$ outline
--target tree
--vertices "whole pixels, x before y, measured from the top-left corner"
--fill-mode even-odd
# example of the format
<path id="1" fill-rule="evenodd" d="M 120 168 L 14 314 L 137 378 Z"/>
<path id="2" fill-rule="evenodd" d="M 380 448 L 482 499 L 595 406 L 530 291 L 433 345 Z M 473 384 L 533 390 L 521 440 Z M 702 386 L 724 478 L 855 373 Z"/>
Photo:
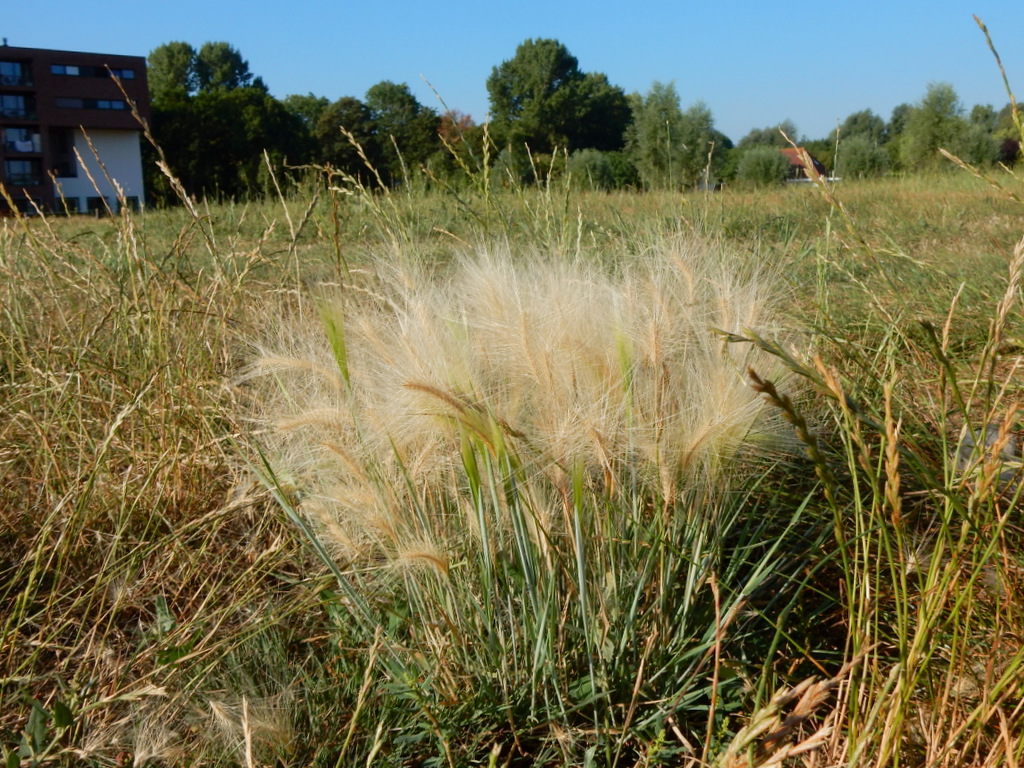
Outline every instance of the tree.
<path id="1" fill-rule="evenodd" d="M 908 117 L 913 107 L 907 103 L 903 103 L 896 106 L 893 110 L 886 128 L 887 137 L 891 141 L 901 136 L 905 130 Z"/>
<path id="2" fill-rule="evenodd" d="M 998 127 L 999 115 L 992 105 L 984 104 L 977 104 L 972 109 L 969 116 L 969 121 L 971 125 L 976 125 L 982 127 L 986 132 L 994 134 Z"/>
<path id="3" fill-rule="evenodd" d="M 625 131 L 631 119 L 631 111 L 628 99 L 622 89 L 611 84 L 605 75 L 600 73 L 586 73 L 576 89 L 574 102 L 575 118 L 567 137 L 567 146 L 571 148 L 591 148 L 603 151 L 615 151 L 623 148 Z"/>
<path id="4" fill-rule="evenodd" d="M 886 123 L 882 118 L 875 115 L 870 109 L 866 109 L 850 114 L 837 129 L 831 132 L 828 138 L 829 143 L 834 145 L 837 140 L 841 143 L 855 137 L 864 137 L 873 145 L 880 146 L 886 142 L 887 138 Z"/>
<path id="5" fill-rule="evenodd" d="M 173 172 L 181 179 L 190 193 L 237 198 L 262 192 L 265 180 L 264 150 L 275 161 L 307 162 L 311 148 L 309 131 L 302 119 L 271 96 L 260 78 L 253 77 L 239 52 L 226 43 L 205 43 L 197 53 L 189 44 L 177 42 L 158 47 L 150 55 L 149 76 L 158 86 L 152 106 L 152 128 Z M 172 198 L 162 175 L 153 171 L 147 180 L 147 186 L 158 200 L 163 192 L 168 200 Z"/>
<path id="6" fill-rule="evenodd" d="M 928 86 L 927 93 L 920 102 L 909 110 L 901 137 L 900 156 L 904 168 L 919 170 L 937 169 L 944 162 L 938 150 L 942 148 L 955 153 L 959 151 L 967 138 L 968 124 L 963 115 L 963 108 L 952 86 L 947 83 L 933 83 Z"/>
<path id="7" fill-rule="evenodd" d="M 325 97 L 317 97 L 312 92 L 305 95 L 295 94 L 287 96 L 281 101 L 284 107 L 303 122 L 312 133 L 321 115 L 331 102 Z"/>
<path id="8" fill-rule="evenodd" d="M 861 133 L 845 139 L 840 138 L 838 149 L 836 173 L 843 178 L 864 178 L 881 176 L 889 169 L 889 155 L 885 148 L 872 139 L 869 134 Z"/>
<path id="9" fill-rule="evenodd" d="M 381 164 L 377 135 L 377 127 L 372 118 L 369 108 L 361 101 L 353 97 L 343 97 L 328 105 L 318 117 L 313 133 L 319 148 L 319 160 L 355 177 L 368 173 L 365 161 L 360 157 L 359 150 L 342 130 L 347 131 L 362 150 L 367 159 L 375 168 Z"/>
<path id="10" fill-rule="evenodd" d="M 646 188 L 663 188 L 676 189 L 696 186 L 708 169 L 709 155 L 717 166 L 717 158 L 711 153 L 714 147 L 717 157 L 724 157 L 723 147 L 716 143 L 717 136 L 710 110 L 700 101 L 683 112 L 680 108 L 678 97 L 674 85 L 655 82 L 645 96 L 633 95 L 633 119 L 626 133 L 628 151 Z"/>
<path id="11" fill-rule="evenodd" d="M 407 84 L 396 84 L 390 81 L 382 81 L 367 90 L 365 103 L 376 126 L 381 153 L 384 159 L 384 170 L 393 181 L 403 176 L 403 162 L 406 168 L 423 164 L 441 146 L 437 135 L 440 125 L 440 118 L 435 111 L 421 105 L 411 92 Z"/>
<path id="12" fill-rule="evenodd" d="M 617 149 L 623 145 L 623 134 L 629 119 L 628 101 L 620 88 L 610 85 L 604 75 L 581 73 L 577 60 L 564 45 L 553 39 L 529 39 L 518 46 L 514 57 L 493 68 L 487 84 L 491 107 L 492 131 L 498 144 L 512 147 L 515 153 L 520 153 L 526 145 L 534 153 L 551 154 L 557 149 L 575 150 L 584 148 Z"/>
<path id="13" fill-rule="evenodd" d="M 151 102 L 155 105 L 167 104 L 185 99 L 194 94 L 198 87 L 198 81 L 195 69 L 196 51 L 191 45 L 185 42 L 176 41 L 161 45 L 150 52 L 147 62 L 147 73 Z"/>
<path id="14" fill-rule="evenodd" d="M 743 149 L 754 146 L 769 146 L 782 148 L 790 145 L 786 137 L 795 142 L 798 141 L 797 129 L 794 123 L 788 119 L 777 125 L 759 129 L 753 129 L 739 141 L 738 148 Z"/>
<path id="15" fill-rule="evenodd" d="M 209 91 L 218 89 L 231 90 L 253 84 L 248 62 L 243 59 L 239 51 L 225 42 L 206 42 L 199 50 L 195 58 L 195 70 L 199 91 Z"/>

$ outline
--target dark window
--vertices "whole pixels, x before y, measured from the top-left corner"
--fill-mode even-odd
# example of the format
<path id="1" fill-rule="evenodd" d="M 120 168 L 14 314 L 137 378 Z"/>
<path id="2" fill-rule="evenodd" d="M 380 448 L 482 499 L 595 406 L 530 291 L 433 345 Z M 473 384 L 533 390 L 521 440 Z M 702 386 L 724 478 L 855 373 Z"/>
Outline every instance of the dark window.
<path id="1" fill-rule="evenodd" d="M 67 198 L 61 196 L 58 202 L 67 214 L 79 213 L 79 200 L 75 197 Z"/>
<path id="2" fill-rule="evenodd" d="M 34 106 L 32 100 L 21 94 L 0 94 L 0 113 L 4 117 L 16 119 L 35 119 Z"/>
<path id="3" fill-rule="evenodd" d="M 27 86 L 32 85 L 31 69 L 28 62 L 0 61 L 0 85 Z"/>
<path id="4" fill-rule="evenodd" d="M 5 152 L 12 153 L 36 153 L 41 152 L 41 142 L 36 128 L 24 127 L 5 127 L 3 131 L 3 147 Z"/>
<path id="5" fill-rule="evenodd" d="M 100 99 L 89 99 L 61 97 L 55 99 L 55 106 L 61 108 L 86 109 L 116 110 L 121 111 L 127 108 L 126 102 L 122 100 Z"/>
<path id="6" fill-rule="evenodd" d="M 15 206 L 22 214 L 31 215 L 35 214 L 42 208 L 41 200 L 24 197 L 15 200 Z"/>
<path id="7" fill-rule="evenodd" d="M 96 215 L 101 215 L 107 213 L 107 207 L 103 197 L 93 196 L 95 197 L 87 197 L 86 202 L 87 212 Z"/>
<path id="8" fill-rule="evenodd" d="M 42 184 L 42 169 L 41 162 L 37 159 L 9 159 L 4 162 L 5 177 L 8 183 L 15 186 L 35 186 Z"/>
<path id="9" fill-rule="evenodd" d="M 135 78 L 135 73 L 133 69 L 119 68 L 108 68 L 103 66 L 55 64 L 51 66 L 51 72 L 56 75 L 90 77 L 106 77 L 111 76 L 126 80 Z"/>

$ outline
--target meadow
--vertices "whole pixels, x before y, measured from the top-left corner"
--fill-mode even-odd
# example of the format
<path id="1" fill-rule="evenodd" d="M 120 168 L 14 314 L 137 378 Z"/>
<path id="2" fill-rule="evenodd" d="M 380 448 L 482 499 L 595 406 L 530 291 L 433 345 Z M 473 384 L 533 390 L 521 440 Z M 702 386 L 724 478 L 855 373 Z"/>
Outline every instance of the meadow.
<path id="1" fill-rule="evenodd" d="M 0 256 L 0 753 L 6 765 L 487 766 L 1019 766 L 1024 758 L 1024 583 L 1019 468 L 1024 243 L 1018 179 L 998 170 L 991 184 L 963 170 L 929 177 L 684 194 L 589 192 L 562 178 L 528 189 L 474 178 L 461 190 L 417 186 L 382 192 L 350 179 L 315 176 L 254 203 L 196 203 L 99 219 L 42 216 L 2 221 Z"/>

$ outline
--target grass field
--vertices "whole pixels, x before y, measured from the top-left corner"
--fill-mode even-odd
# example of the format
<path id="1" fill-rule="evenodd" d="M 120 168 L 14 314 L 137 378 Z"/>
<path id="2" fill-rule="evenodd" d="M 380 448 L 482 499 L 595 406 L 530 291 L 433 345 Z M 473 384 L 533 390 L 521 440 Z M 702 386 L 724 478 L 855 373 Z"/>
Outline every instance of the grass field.
<path id="1" fill-rule="evenodd" d="M 0 239 L 0 746 L 5 765 L 596 765 L 1019 766 L 1024 758 L 1024 561 L 1018 484 L 1023 220 L 1014 177 L 1001 175 L 1006 192 L 958 172 L 929 178 L 684 195 L 587 193 L 556 181 L 539 188 L 372 191 L 357 185 L 307 183 L 274 201 L 192 206 L 105 218 L 3 220 Z"/>

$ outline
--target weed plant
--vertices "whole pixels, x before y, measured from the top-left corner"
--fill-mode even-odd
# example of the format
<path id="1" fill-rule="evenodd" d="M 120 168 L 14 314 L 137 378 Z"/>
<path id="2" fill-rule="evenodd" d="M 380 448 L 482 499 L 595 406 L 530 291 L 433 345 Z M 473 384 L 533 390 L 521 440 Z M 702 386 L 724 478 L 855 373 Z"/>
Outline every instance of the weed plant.
<path id="1" fill-rule="evenodd" d="M 251 372 L 274 380 L 254 395 L 274 437 L 264 441 L 266 476 L 288 514 L 307 535 L 338 583 L 329 597 L 346 645 L 375 649 L 392 696 L 408 700 L 410 715 L 393 722 L 389 751 L 434 749 L 452 765 L 499 748 L 503 757 L 571 762 L 601 751 L 603 763 L 640 753 L 674 727 L 689 744 L 706 743 L 708 722 L 718 723 L 746 697 L 741 682 L 760 679 L 761 667 L 748 661 L 743 648 L 769 642 L 775 631 L 759 612 L 779 610 L 792 593 L 766 591 L 807 561 L 796 543 L 803 507 L 777 514 L 742 477 L 763 464 L 780 426 L 765 417 L 766 406 L 743 380 L 746 366 L 774 368 L 768 354 L 725 347 L 715 329 L 771 328 L 771 283 L 758 269 L 707 243 L 664 235 L 646 248 L 646 260 L 623 264 L 617 274 L 581 260 L 478 246 L 438 274 L 429 274 L 411 253 L 388 251 L 336 295 L 319 297 L 326 331 L 312 335 L 316 318 L 299 314 L 277 328 L 277 351 L 262 356 Z M 727 659 L 733 666 L 728 679 L 709 685 Z M 709 722 L 707 712 L 720 697 L 730 700 Z"/>

